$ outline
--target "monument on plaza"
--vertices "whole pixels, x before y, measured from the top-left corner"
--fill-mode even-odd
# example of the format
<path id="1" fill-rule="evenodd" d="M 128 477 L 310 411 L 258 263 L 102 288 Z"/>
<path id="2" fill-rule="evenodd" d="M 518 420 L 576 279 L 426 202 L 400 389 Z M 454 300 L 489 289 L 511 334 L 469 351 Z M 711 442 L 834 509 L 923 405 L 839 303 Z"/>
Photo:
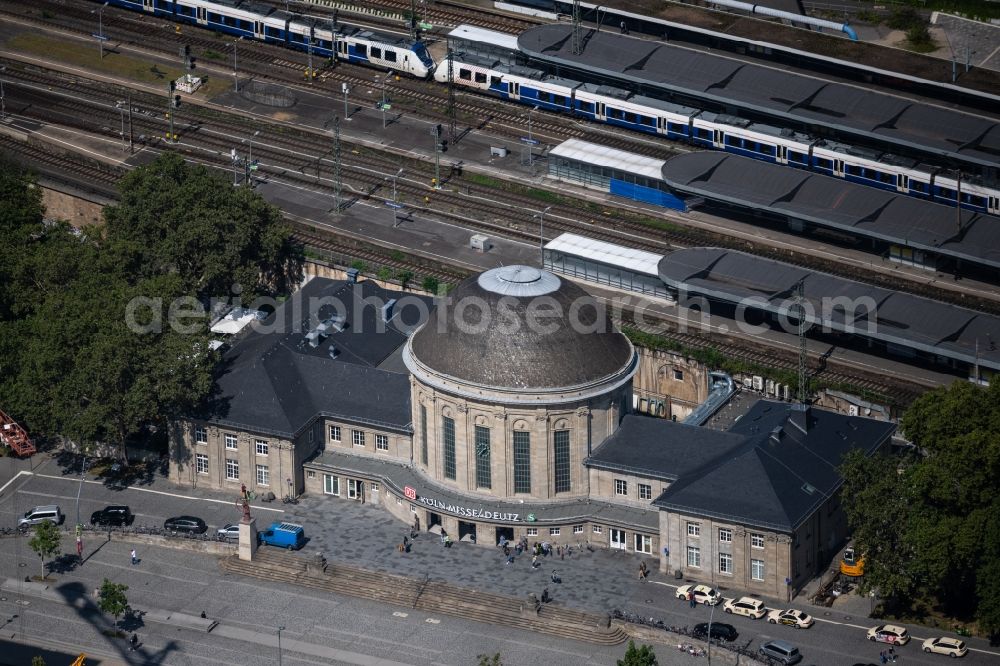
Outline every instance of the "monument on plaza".
<path id="1" fill-rule="evenodd" d="M 245 484 L 241 485 L 241 496 L 237 501 L 237 508 L 242 508 L 242 516 L 239 527 L 239 541 L 238 552 L 240 560 L 253 561 L 258 545 L 256 521 L 251 515 L 249 502 L 250 496 Z"/>

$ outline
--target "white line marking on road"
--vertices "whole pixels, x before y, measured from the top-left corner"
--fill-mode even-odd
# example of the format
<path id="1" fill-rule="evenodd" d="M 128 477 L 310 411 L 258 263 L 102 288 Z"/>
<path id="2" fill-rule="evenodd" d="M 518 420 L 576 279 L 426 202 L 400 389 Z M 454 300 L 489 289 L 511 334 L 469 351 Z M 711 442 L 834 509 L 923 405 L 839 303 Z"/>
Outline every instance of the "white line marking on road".
<path id="1" fill-rule="evenodd" d="M 236 500 L 223 500 L 211 498 L 198 497 L 132 486 L 126 486 L 126 489 L 141 492 L 190 500 L 202 501 L 229 505 L 233 505 Z M 43 474 L 36 474 L 29 472 L 21 472 L 44 478 L 69 481 L 75 483 L 79 483 L 80 478 L 69 478 L 60 476 Z M 257 505 L 251 505 L 253 509 L 271 511 L 279 513 L 286 513 L 283 509 L 274 508 Z M 84 483 L 95 485 L 104 485 L 104 482 L 91 480 L 84 480 Z"/>
<path id="2" fill-rule="evenodd" d="M 1 494 L 22 475 L 27 475 L 29 476 L 34 475 L 34 472 L 23 470 L 16 474 L 13 478 L 1 487 L 0 488 L 0 494 Z"/>
<path id="3" fill-rule="evenodd" d="M 404 618 L 408 617 L 408 613 L 397 611 L 393 613 L 393 616 L 397 617 Z"/>
<path id="4" fill-rule="evenodd" d="M 440 619 L 432 618 L 428 618 L 424 621 L 427 623 L 434 624 L 440 624 Z"/>

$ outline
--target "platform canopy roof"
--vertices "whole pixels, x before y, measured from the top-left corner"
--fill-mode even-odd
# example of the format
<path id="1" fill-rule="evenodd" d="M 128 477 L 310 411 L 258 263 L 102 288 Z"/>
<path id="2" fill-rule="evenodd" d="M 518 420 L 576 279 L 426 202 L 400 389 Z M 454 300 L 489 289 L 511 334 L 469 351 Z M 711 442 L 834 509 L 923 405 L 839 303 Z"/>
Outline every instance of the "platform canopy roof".
<path id="1" fill-rule="evenodd" d="M 1000 371 L 1000 318 L 972 310 L 866 284 L 730 250 L 715 248 L 692 248 L 666 253 L 660 264 L 660 277 L 669 287 L 685 289 L 688 293 L 794 318 L 797 311 L 796 290 L 798 283 L 802 283 L 807 321 L 814 325 L 867 338 Z"/>
<path id="2" fill-rule="evenodd" d="M 568 139 L 549 151 L 549 160 L 553 157 L 559 157 L 593 165 L 620 170 L 627 173 L 642 176 L 657 181 L 661 179 L 665 161 L 648 157 L 601 145 L 576 139 Z"/>
<path id="3" fill-rule="evenodd" d="M 990 168 L 1000 167 L 1000 125 L 997 118 L 964 112 L 866 88 L 787 71 L 775 66 L 748 63 L 729 57 L 614 33 L 587 31 L 582 53 L 573 54 L 571 24 L 545 24 L 525 31 L 518 39 L 520 50 L 540 62 L 586 70 L 614 82 L 622 82 L 724 104 L 806 124 L 820 124 L 834 130 Z"/>
<path id="4" fill-rule="evenodd" d="M 832 228 L 884 242 L 900 245 L 994 268 L 1000 268 L 1000 221 L 997 217 L 966 211 L 961 212 L 961 229 L 956 208 L 819 174 L 815 174 L 725 153 L 703 151 L 680 155 L 665 162 L 662 174 L 667 185 L 678 192 L 772 213 L 824 227 Z"/>
<path id="5" fill-rule="evenodd" d="M 611 266 L 618 267 L 634 273 L 658 277 L 658 268 L 662 255 L 616 245 L 602 241 L 570 233 L 564 233 L 549 242 L 544 246 L 545 250 L 565 253 Z"/>

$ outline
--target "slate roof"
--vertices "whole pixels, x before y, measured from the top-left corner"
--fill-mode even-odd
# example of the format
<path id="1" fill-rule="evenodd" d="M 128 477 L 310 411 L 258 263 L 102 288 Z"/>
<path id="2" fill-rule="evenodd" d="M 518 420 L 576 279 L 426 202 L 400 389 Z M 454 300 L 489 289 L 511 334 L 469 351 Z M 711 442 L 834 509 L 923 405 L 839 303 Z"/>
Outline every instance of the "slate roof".
<path id="1" fill-rule="evenodd" d="M 522 32 L 518 39 L 519 49 L 533 59 L 555 66 L 576 68 L 621 83 L 627 82 L 646 91 L 657 88 L 664 92 L 730 106 L 737 105 L 769 116 L 809 124 L 818 124 L 858 136 L 992 168 L 997 165 L 1000 152 L 1000 125 L 995 118 L 967 113 L 853 85 L 784 71 L 777 67 L 747 63 L 728 57 L 617 34 L 611 30 L 586 32 L 582 54 L 573 55 L 570 24 L 546 24 Z"/>
<path id="2" fill-rule="evenodd" d="M 285 437 L 294 437 L 320 415 L 401 431 L 410 430 L 409 378 L 405 373 L 391 372 L 375 367 L 388 360 L 406 340 L 407 324 L 419 324 L 416 303 L 422 303 L 423 313 L 429 309 L 429 299 L 384 290 L 369 281 L 354 284 L 315 277 L 224 355 L 217 383 L 218 393 L 207 421 Z M 339 312 L 346 318 L 342 331 L 334 332 L 314 349 L 304 336 L 320 322 Z M 381 322 L 380 305 L 394 297 L 400 305 L 388 325 Z M 330 356 L 331 347 L 339 351 L 335 359 Z"/>
<path id="3" fill-rule="evenodd" d="M 670 187 L 681 192 L 758 210 L 762 210 L 886 242 L 910 247 L 990 267 L 1000 268 L 1000 225 L 995 217 L 966 211 L 962 213 L 962 230 L 957 228 L 954 208 L 905 195 L 744 157 L 715 152 L 698 151 L 674 157 L 664 163 L 661 176 Z"/>
<path id="4" fill-rule="evenodd" d="M 634 351 L 627 338 L 615 328 L 603 306 L 577 285 L 545 271 L 526 269 L 542 275 L 545 283 L 559 285 L 552 291 L 536 296 L 517 296 L 515 291 L 485 289 L 479 276 L 473 276 L 459 284 L 444 303 L 439 305 L 427 324 L 412 336 L 411 349 L 416 358 L 434 371 L 461 381 L 488 387 L 518 389 L 547 389 L 579 386 L 614 375 L 632 362 Z"/>
<path id="5" fill-rule="evenodd" d="M 745 440 L 744 436 L 696 426 L 687 425 L 667 420 L 631 414 L 625 416 L 615 433 L 601 444 L 584 462 L 588 467 L 613 471 L 631 472 L 652 478 L 675 481 L 720 456 L 741 446 Z"/>
<path id="6" fill-rule="evenodd" d="M 795 414 L 800 406 L 770 401 L 760 401 L 725 434 L 742 436 L 744 442 L 737 447 L 724 449 L 719 455 L 686 474 L 668 488 L 653 502 L 655 506 L 677 512 L 754 526 L 790 534 L 814 513 L 844 482 L 837 469 L 848 452 L 859 449 L 870 455 L 887 441 L 896 429 L 892 423 L 813 409 Z M 808 428 L 804 431 L 796 420 L 803 415 L 808 415 Z"/>
<path id="7" fill-rule="evenodd" d="M 795 285 L 802 280 L 808 320 L 814 324 L 943 357 L 1000 371 L 1000 317 L 904 293 L 893 291 L 735 251 L 717 248 L 690 248 L 667 253 L 660 264 L 660 277 L 668 287 L 684 287 L 687 292 L 730 303 L 741 302 L 753 308 L 775 313 L 788 312 L 793 306 Z"/>

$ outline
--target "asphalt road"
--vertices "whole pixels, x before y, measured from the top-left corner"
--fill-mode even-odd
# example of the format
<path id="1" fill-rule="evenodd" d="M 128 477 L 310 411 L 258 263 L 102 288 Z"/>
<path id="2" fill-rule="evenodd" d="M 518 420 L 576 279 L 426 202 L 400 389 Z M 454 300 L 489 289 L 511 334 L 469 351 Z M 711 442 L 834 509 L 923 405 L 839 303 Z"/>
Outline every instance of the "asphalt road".
<path id="1" fill-rule="evenodd" d="M 613 664 L 625 648 L 604 648 L 390 606 L 222 574 L 214 556 L 163 547 L 137 546 L 141 563 L 134 568 L 129 561 L 130 544 L 87 533 L 83 564 L 55 574 L 53 588 L 67 601 L 54 601 L 6 590 L 0 597 L 0 634 L 13 633 L 67 642 L 75 649 L 99 649 L 139 663 L 255 665 L 277 663 L 277 627 L 282 625 L 283 664 L 376 664 L 378 659 L 404 664 L 475 664 L 475 654 L 501 652 L 504 664 Z M 568 560 L 547 562 L 540 572 L 531 572 L 526 560 L 507 568 L 495 548 L 462 544 L 445 551 L 431 535 L 420 535 L 411 554 L 402 557 L 393 548 L 405 528 L 374 507 L 319 496 L 294 506 L 280 504 L 253 509 L 261 523 L 280 516 L 302 522 L 314 538 L 306 549 L 378 570 L 447 579 L 466 587 L 519 595 L 547 584 L 548 568 L 558 568 L 563 585 L 553 586 L 557 602 L 601 612 L 618 607 L 684 627 L 709 620 L 711 609 L 703 606 L 692 609 L 674 597 L 676 581 L 654 574 L 649 583 L 638 583 L 635 574 L 638 558 L 602 550 L 578 553 Z M 240 517 L 232 497 L 173 488 L 161 478 L 127 489 L 113 489 L 94 479 L 83 482 L 46 458 L 32 470 L 9 460 L 0 460 L 0 526 L 16 524 L 16 517 L 36 504 L 60 503 L 70 525 L 74 522 L 77 491 L 81 491 L 81 518 L 111 502 L 131 505 L 137 524 L 161 525 L 166 516 L 188 513 L 204 518 L 212 528 Z M 795 643 L 805 656 L 804 664 L 838 666 L 877 661 L 883 645 L 864 641 L 864 631 L 878 622 L 804 604 L 792 603 L 817 617 L 816 626 L 802 631 L 715 611 L 714 620 L 732 623 L 740 633 L 739 643 L 782 638 Z M 93 596 L 86 596 L 105 578 L 128 584 L 132 607 L 198 614 L 203 610 L 221 624 L 209 634 L 149 623 L 138 630 L 145 647 L 139 656 L 127 654 L 124 644 L 99 633 L 109 621 L 93 609 Z M 39 562 L 22 538 L 0 538 L 0 577 L 19 579 L 39 571 Z M 897 651 L 905 664 L 941 664 L 947 657 L 920 653 L 920 641 L 936 633 L 920 627 L 909 627 L 914 640 Z M 973 638 L 965 664 L 999 663 L 1000 651 Z M 696 659 L 667 646 L 657 646 L 660 664 L 690 663 Z M 63 550 L 73 549 L 68 535 Z M 3 625 L 15 613 L 20 617 Z"/>

